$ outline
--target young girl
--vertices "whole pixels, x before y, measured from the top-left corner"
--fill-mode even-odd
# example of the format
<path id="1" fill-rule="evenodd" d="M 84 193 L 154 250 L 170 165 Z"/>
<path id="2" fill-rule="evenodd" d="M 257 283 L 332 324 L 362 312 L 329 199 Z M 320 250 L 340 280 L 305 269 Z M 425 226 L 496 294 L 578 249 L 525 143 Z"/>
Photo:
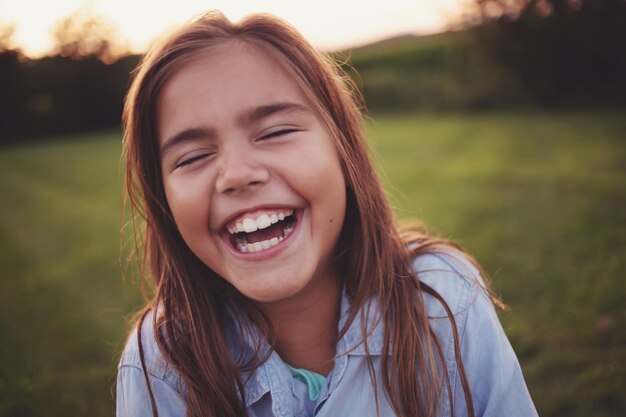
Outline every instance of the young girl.
<path id="1" fill-rule="evenodd" d="M 516 358 L 497 319 L 491 298 L 473 261 L 456 246 L 418 231 L 399 231 L 366 150 L 359 109 L 340 68 L 312 48 L 293 28 L 273 17 L 258 14 L 234 25 L 219 13 L 208 13 L 183 27 L 144 57 L 127 97 L 125 116 L 126 189 L 136 212 L 145 219 L 144 259 L 156 284 L 156 294 L 141 315 L 120 360 L 117 388 L 117 416 L 532 416 L 536 415 Z"/>

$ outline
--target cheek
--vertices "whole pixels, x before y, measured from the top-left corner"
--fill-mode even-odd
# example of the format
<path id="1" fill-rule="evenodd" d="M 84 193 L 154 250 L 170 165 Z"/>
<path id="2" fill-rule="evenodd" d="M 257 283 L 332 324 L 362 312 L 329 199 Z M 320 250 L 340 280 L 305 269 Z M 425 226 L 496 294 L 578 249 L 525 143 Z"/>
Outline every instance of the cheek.
<path id="1" fill-rule="evenodd" d="M 345 193 L 345 180 L 338 157 L 330 138 L 325 138 L 323 141 L 314 143 L 306 149 L 299 151 L 293 160 L 297 161 L 292 169 L 296 170 L 298 175 L 293 177 L 300 178 L 303 183 L 303 188 L 313 195 L 328 194 L 339 195 Z"/>
<path id="2" fill-rule="evenodd" d="M 346 202 L 345 179 L 338 159 L 333 153 L 331 158 L 326 152 L 322 157 L 316 158 L 310 158 L 308 163 L 302 166 L 312 167 L 311 174 L 307 176 L 307 182 L 305 186 L 308 193 L 309 199 L 314 209 L 317 209 L 319 218 L 328 224 L 331 231 L 341 228 L 345 214 Z"/>
<path id="3" fill-rule="evenodd" d="M 209 204 L 209 198 L 196 190 L 198 190 L 191 182 L 181 181 L 183 182 L 170 181 L 165 183 L 165 192 L 168 203 L 176 224 L 181 234 L 189 246 L 194 250 L 193 243 L 194 237 L 200 233 L 205 232 L 208 224 Z"/>

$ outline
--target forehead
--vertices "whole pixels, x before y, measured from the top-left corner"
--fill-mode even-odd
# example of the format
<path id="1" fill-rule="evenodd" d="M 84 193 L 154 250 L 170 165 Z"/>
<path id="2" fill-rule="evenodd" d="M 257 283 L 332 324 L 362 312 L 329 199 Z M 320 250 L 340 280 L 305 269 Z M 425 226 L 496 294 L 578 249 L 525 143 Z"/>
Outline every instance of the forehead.
<path id="1" fill-rule="evenodd" d="M 180 124 L 196 123 L 201 119 L 209 123 L 217 123 L 235 115 L 234 113 L 247 108 L 271 103 L 288 101 L 308 105 L 308 100 L 299 84 L 276 56 L 270 54 L 258 47 L 242 42 L 232 41 L 214 48 L 197 52 L 195 56 L 183 63 L 166 82 L 157 99 L 157 113 L 159 137 L 168 136 L 166 131 Z"/>

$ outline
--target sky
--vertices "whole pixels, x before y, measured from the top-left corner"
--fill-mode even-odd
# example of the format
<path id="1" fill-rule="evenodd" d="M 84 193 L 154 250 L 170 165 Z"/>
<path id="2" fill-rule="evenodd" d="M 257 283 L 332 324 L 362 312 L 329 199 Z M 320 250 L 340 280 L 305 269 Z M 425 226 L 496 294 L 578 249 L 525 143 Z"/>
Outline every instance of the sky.
<path id="1" fill-rule="evenodd" d="M 256 12 L 266 12 L 274 14 L 290 22 L 314 45 L 327 51 L 361 45 L 395 35 L 408 33 L 425 34 L 445 31 L 449 23 L 460 15 L 463 0 L 319 0 L 311 1 L 281 0 L 110 0 L 0 0 L 0 28 L 15 24 L 12 46 L 21 48 L 28 56 L 41 56 L 51 49 L 53 42 L 51 32 L 59 20 L 82 8 L 112 24 L 118 34 L 134 52 L 143 52 L 154 39 L 202 12 L 211 9 L 221 10 L 230 20 L 238 20 L 248 14 Z"/>

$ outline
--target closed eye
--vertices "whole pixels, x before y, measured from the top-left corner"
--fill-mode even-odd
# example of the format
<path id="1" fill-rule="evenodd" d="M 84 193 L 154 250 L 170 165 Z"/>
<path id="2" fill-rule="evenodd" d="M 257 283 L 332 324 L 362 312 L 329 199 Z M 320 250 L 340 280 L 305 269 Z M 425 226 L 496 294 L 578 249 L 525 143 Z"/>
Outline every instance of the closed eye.
<path id="1" fill-rule="evenodd" d="M 274 131 L 268 133 L 260 137 L 258 140 L 263 140 L 281 136 L 291 133 L 300 131 L 300 129 L 292 128 L 288 128 L 284 129 L 281 129 Z"/>
<path id="2" fill-rule="evenodd" d="M 179 168 L 192 164 L 197 161 L 204 159 L 212 155 L 211 153 L 203 153 L 194 156 L 183 159 L 176 164 L 175 167 L 176 169 Z"/>

